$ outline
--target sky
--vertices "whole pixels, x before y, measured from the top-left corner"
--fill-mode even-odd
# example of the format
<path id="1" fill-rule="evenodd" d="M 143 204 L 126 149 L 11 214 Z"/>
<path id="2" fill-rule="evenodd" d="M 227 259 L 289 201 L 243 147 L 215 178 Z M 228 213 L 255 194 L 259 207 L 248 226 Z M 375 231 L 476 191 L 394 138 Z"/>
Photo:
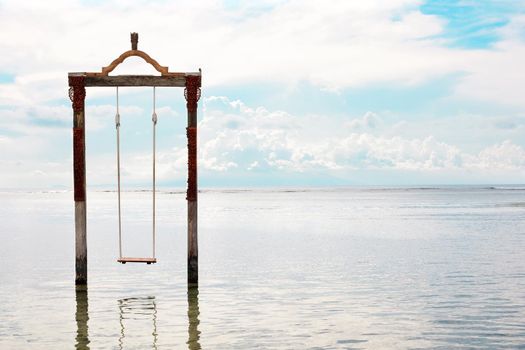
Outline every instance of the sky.
<path id="1" fill-rule="evenodd" d="M 525 176 L 525 1 L 418 0 L 320 1 L 303 0 L 223 1 L 154 1 L 132 0 L 34 1 L 0 0 L 0 188 L 72 189 L 72 110 L 68 95 L 67 72 L 98 71 L 130 47 L 129 32 L 139 32 L 139 48 L 173 71 L 194 72 L 202 68 L 202 92 L 198 112 L 198 159 L 200 187 L 369 186 L 455 184 L 521 184 Z M 152 88 L 120 88 L 122 175 L 125 188 L 150 187 L 152 174 Z M 114 187 L 116 182 L 115 88 L 87 88 L 86 105 L 87 189 Z M 186 178 L 186 108 L 182 88 L 157 88 L 157 182 L 164 187 L 185 187 Z M 137 56 L 128 59 L 111 74 L 159 74 Z"/>

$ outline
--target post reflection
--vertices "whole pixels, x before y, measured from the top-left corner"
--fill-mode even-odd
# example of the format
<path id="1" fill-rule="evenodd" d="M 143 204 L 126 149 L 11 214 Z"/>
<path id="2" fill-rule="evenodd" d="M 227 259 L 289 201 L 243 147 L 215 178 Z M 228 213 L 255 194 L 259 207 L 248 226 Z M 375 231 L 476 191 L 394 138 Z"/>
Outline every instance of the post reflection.
<path id="1" fill-rule="evenodd" d="M 199 319 L 199 302 L 198 293 L 199 295 L 198 287 L 189 287 L 187 292 L 188 304 L 188 318 L 189 322 L 188 327 L 188 340 L 187 342 L 189 350 L 200 350 L 201 346 L 199 342 L 200 338 L 200 332 L 198 328 L 200 322 Z"/>
<path id="2" fill-rule="evenodd" d="M 89 318 L 88 311 L 88 293 L 87 286 L 76 286 L 76 310 L 75 317 L 77 328 L 76 337 L 75 348 L 79 350 L 89 350 L 89 342 L 90 344 L 88 333 L 88 322 Z"/>
<path id="3" fill-rule="evenodd" d="M 152 333 L 132 334 L 130 338 L 128 333 L 128 346 L 137 347 L 137 341 L 152 344 L 142 347 L 158 349 L 157 318 L 157 310 L 156 301 L 154 296 L 147 297 L 127 298 L 118 300 L 120 331 L 118 342 L 118 349 L 125 349 L 126 331 L 127 326 L 129 332 L 133 333 L 133 328 L 138 329 L 144 329 L 144 322 L 150 323 L 152 328 Z M 75 349 L 80 350 L 90 350 L 90 345 L 88 326 L 89 315 L 88 312 L 88 290 L 86 286 L 76 286 L 76 310 L 75 317 L 77 328 L 75 341 Z M 188 306 L 187 310 L 188 320 L 188 339 L 187 344 L 189 350 L 201 350 L 199 325 L 200 323 L 199 317 L 200 313 L 199 308 L 199 292 L 198 287 L 190 287 L 187 291 L 187 296 Z M 147 342 L 144 341 L 143 334 L 151 334 L 152 338 Z"/>
<path id="4" fill-rule="evenodd" d="M 124 343 L 126 337 L 125 333 L 126 327 L 126 323 L 129 327 L 136 326 L 140 329 L 144 329 L 142 323 L 146 321 L 148 322 L 152 321 L 152 330 L 151 349 L 157 349 L 158 336 L 157 331 L 157 310 L 155 298 L 154 296 L 145 297 L 127 298 L 118 300 L 120 318 L 119 319 L 121 329 L 118 342 L 120 350 L 125 348 Z M 134 337 L 140 337 L 141 335 L 135 333 Z M 133 344 L 134 348 L 138 344 Z M 133 323 L 128 323 L 129 321 Z"/>

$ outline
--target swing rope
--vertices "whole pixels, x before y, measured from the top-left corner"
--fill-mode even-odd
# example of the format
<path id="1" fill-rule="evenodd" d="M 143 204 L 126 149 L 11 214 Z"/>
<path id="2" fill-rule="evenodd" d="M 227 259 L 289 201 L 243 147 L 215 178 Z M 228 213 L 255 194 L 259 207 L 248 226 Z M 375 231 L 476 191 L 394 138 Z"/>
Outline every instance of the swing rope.
<path id="1" fill-rule="evenodd" d="M 152 171 L 153 177 L 152 181 L 153 185 L 152 221 L 152 232 L 153 238 L 152 240 L 153 244 L 152 248 L 153 254 L 153 258 L 155 258 L 156 225 L 156 126 L 157 122 L 156 105 L 156 87 L 153 87 L 153 111 L 152 115 L 153 129 L 153 156 Z"/>
<path id="2" fill-rule="evenodd" d="M 119 91 L 117 86 L 116 88 L 116 114 L 115 118 L 117 141 L 117 165 L 118 201 L 118 217 L 119 239 L 119 258 L 122 259 L 122 236 L 121 213 L 121 189 L 120 166 L 120 125 L 119 102 Z"/>
<path id="3" fill-rule="evenodd" d="M 123 258 L 122 253 L 122 231 L 121 208 L 121 183 L 120 160 L 120 125 L 119 102 L 119 88 L 116 86 L 116 112 L 115 119 L 117 143 L 117 182 L 118 204 L 118 218 L 119 240 L 119 261 L 125 263 L 126 259 Z M 156 249 L 155 251 L 156 245 L 156 126 L 157 122 L 156 105 L 156 88 L 153 86 L 153 110 L 152 114 L 153 134 L 153 156 L 152 169 L 153 177 L 152 181 L 153 185 L 152 195 L 153 199 L 152 220 L 152 257 L 155 261 Z M 130 261 L 137 261 L 137 259 L 127 260 Z M 148 264 L 152 261 L 147 260 Z"/>

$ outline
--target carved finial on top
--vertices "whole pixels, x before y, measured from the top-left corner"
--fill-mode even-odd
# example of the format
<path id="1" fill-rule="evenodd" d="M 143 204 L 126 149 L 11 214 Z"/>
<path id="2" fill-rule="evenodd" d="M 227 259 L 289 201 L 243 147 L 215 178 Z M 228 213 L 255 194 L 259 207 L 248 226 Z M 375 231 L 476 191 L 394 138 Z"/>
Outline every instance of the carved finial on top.
<path id="1" fill-rule="evenodd" d="M 134 32 L 132 32 L 131 35 L 131 40 L 132 50 L 139 50 L 137 49 L 138 43 L 138 33 Z"/>

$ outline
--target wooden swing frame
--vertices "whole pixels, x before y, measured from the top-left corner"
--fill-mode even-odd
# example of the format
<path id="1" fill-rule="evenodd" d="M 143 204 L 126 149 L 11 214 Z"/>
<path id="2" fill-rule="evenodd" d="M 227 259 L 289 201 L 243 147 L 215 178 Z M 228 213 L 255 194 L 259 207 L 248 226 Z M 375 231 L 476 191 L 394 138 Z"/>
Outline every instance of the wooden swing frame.
<path id="1" fill-rule="evenodd" d="M 168 67 L 162 66 L 145 52 L 138 50 L 138 33 L 131 33 L 131 50 L 126 51 L 99 72 L 68 72 L 69 94 L 73 109 L 73 162 L 75 213 L 75 268 L 76 274 L 75 285 L 87 285 L 87 228 L 86 205 L 86 175 L 85 152 L 85 107 L 86 87 L 115 87 L 119 86 L 132 87 L 185 87 L 184 94 L 186 100 L 187 114 L 188 161 L 187 212 L 187 228 L 188 232 L 187 257 L 188 285 L 198 285 L 198 234 L 197 230 L 198 208 L 197 198 L 198 194 L 197 185 L 197 105 L 201 92 L 201 69 L 197 72 L 170 72 Z M 135 56 L 140 57 L 155 68 L 161 75 L 128 75 L 108 76 L 112 71 L 127 58 Z M 126 258 L 129 260 L 118 262 L 144 262 L 149 264 L 153 262 L 150 258 Z"/>

